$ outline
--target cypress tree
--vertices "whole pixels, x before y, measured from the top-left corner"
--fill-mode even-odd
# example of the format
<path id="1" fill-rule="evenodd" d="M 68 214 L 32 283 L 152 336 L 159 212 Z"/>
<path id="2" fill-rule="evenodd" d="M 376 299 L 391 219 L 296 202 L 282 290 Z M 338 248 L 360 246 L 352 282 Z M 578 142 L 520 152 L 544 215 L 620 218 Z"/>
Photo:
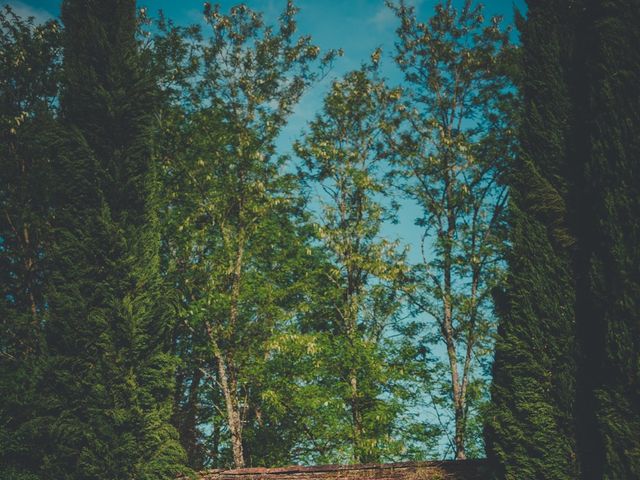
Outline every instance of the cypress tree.
<path id="1" fill-rule="evenodd" d="M 49 434 L 42 470 L 43 478 L 68 479 L 174 478 L 185 458 L 171 423 L 174 361 L 170 355 L 170 327 L 159 274 L 159 230 L 156 215 L 156 181 L 151 133 L 156 97 L 153 79 L 146 74 L 144 60 L 137 48 L 135 0 L 88 1 L 70 0 L 63 2 L 62 17 L 65 27 L 64 87 L 61 104 L 63 131 L 55 147 L 52 210 L 53 241 L 49 258 L 49 314 L 46 331 L 49 354 L 46 379 L 41 388 L 48 405 L 41 418 Z"/>
<path id="2" fill-rule="evenodd" d="M 634 0 L 590 1 L 585 14 L 585 26 L 581 29 L 585 75 L 575 80 L 585 85 L 577 102 L 584 112 L 578 139 L 584 160 L 580 190 L 576 197 L 578 243 L 577 270 L 577 322 L 581 347 L 579 385 L 580 456 L 584 478 L 603 479 L 640 478 L 640 51 L 640 3 Z"/>
<path id="3" fill-rule="evenodd" d="M 487 449 L 495 478 L 558 479 L 574 479 L 577 475 L 574 417 L 575 379 L 575 335 L 574 306 L 575 292 L 572 260 L 573 236 L 569 228 L 568 199 L 572 186 L 568 173 L 572 167 L 570 142 L 573 111 L 569 82 L 573 75 L 572 50 L 576 38 L 573 27 L 578 5 L 554 0 L 530 2 L 527 21 L 518 20 L 522 36 L 522 77 L 521 90 L 524 106 L 520 135 L 520 155 L 508 176 L 511 190 L 510 217 L 512 248 L 508 257 L 509 275 L 503 292 L 497 292 L 496 303 L 500 319 L 495 358 L 491 408 L 486 429 Z"/>
<path id="4" fill-rule="evenodd" d="M 487 439 L 495 475 L 500 478 L 574 478 L 597 479 L 640 478 L 640 247 L 640 187 L 638 161 L 640 150 L 640 55 L 634 46 L 640 44 L 640 3 L 629 1 L 550 2 L 532 5 L 523 30 L 524 73 L 523 94 L 526 105 L 521 131 L 522 155 L 512 174 L 512 204 L 511 215 L 513 251 L 509 260 L 510 276 L 506 292 L 499 299 L 501 322 L 494 369 L 493 410 L 487 429 Z M 527 385 L 527 405 L 534 406 L 535 395 L 544 392 L 548 400 L 528 417 L 520 407 L 521 385 Z M 529 375 L 532 367 L 544 366 L 547 383 Z M 546 346 L 543 352 L 535 348 L 535 339 L 541 332 Z M 545 148 L 553 142 L 557 146 L 555 157 Z M 532 36 L 541 24 L 553 27 Z M 562 354 L 553 358 L 542 354 L 555 351 Z M 523 307 L 528 307 L 530 315 L 523 314 Z M 545 450 L 544 462 L 538 455 Z M 543 242 L 527 249 L 541 238 Z"/>

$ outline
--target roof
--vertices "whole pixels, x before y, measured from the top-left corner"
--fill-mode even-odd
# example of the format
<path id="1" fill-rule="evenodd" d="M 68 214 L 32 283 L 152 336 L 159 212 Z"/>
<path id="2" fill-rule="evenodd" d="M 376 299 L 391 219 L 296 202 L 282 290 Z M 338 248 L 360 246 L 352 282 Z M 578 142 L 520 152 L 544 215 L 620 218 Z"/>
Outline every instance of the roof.
<path id="1" fill-rule="evenodd" d="M 249 468 L 225 470 L 223 469 L 209 470 L 201 473 L 199 479 L 204 480 L 363 480 L 369 479 L 377 480 L 480 480 L 484 478 L 482 471 L 485 464 L 485 460 L 460 460 L 456 461 L 410 462 L 383 464 L 344 465 L 327 465 L 306 467 L 302 466 L 292 466 L 276 468 Z"/>

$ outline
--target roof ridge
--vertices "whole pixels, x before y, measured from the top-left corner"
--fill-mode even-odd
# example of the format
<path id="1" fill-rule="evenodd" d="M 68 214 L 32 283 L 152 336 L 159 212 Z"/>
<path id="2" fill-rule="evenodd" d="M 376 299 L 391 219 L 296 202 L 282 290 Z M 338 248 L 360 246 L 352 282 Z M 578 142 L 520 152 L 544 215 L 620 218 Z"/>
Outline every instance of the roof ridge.
<path id="1" fill-rule="evenodd" d="M 468 460 L 450 460 L 428 461 L 413 461 L 386 463 L 376 463 L 354 464 L 347 465 L 339 464 L 330 464 L 310 466 L 298 465 L 294 465 L 278 467 L 252 467 L 225 469 L 211 469 L 200 472 L 200 475 L 222 474 L 226 476 L 239 476 L 256 474 L 265 475 L 290 474 L 303 473 L 360 470 L 376 470 L 400 468 L 423 467 L 430 467 L 457 466 L 462 467 L 466 465 L 486 463 L 486 459 L 470 459 Z"/>

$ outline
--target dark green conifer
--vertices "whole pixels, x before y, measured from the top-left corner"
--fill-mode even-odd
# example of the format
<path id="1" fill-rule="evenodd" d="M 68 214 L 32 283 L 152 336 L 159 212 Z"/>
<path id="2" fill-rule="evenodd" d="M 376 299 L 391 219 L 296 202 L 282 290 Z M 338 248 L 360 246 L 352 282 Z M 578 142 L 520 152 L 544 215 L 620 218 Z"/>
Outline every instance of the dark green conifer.
<path id="1" fill-rule="evenodd" d="M 579 385 L 579 433 L 582 471 L 584 479 L 623 479 L 640 478 L 640 50 L 640 3 L 634 0 L 588 2 L 585 12 L 585 24 L 581 31 L 585 74 L 575 80 L 584 96 L 576 100 L 583 110 L 580 135 L 576 137 L 585 161 L 581 170 L 582 180 L 576 203 L 578 240 L 577 273 L 577 324 L 581 345 Z"/>
<path id="2" fill-rule="evenodd" d="M 46 330 L 49 353 L 46 379 L 41 388 L 49 406 L 41 420 L 48 425 L 49 438 L 43 468 L 43 478 L 68 479 L 157 479 L 174 477 L 185 459 L 174 428 L 170 426 L 174 362 L 167 353 L 170 347 L 168 311 L 159 274 L 159 232 L 156 214 L 156 183 L 151 130 L 157 101 L 153 79 L 147 75 L 143 59 L 137 48 L 135 2 L 131 0 L 91 1 L 70 0 L 63 3 L 62 16 L 65 27 L 64 87 L 61 104 L 64 132 L 56 146 L 52 202 L 54 237 L 49 258 L 49 317 Z"/>
<path id="3" fill-rule="evenodd" d="M 567 205 L 571 183 L 568 171 L 571 167 L 570 144 L 573 113 L 569 82 L 573 73 L 571 61 L 575 35 L 572 27 L 577 7 L 555 0 L 529 2 L 528 20 L 521 22 L 523 66 L 521 90 L 524 106 L 520 136 L 521 152 L 509 175 L 511 192 L 510 215 L 512 249 L 508 257 L 509 275 L 504 291 L 496 296 L 500 320 L 495 359 L 491 409 L 486 430 L 487 447 L 495 478 L 542 479 L 574 479 L 577 475 L 574 426 L 575 358 L 574 286 L 571 251 L 574 240 L 569 228 Z"/>

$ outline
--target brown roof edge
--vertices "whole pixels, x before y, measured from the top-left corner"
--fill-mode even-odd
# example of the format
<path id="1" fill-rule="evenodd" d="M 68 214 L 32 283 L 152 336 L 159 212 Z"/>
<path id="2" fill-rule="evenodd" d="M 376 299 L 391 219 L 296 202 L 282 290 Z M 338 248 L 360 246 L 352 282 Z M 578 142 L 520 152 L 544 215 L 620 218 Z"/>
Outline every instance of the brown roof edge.
<path id="1" fill-rule="evenodd" d="M 361 471 L 372 470 L 415 468 L 440 468 L 446 471 L 469 470 L 476 470 L 481 468 L 486 465 L 486 460 L 482 459 L 472 460 L 454 460 L 432 461 L 410 462 L 400 462 L 381 464 L 328 465 L 308 466 L 297 466 L 273 467 L 271 468 L 261 467 L 234 469 L 213 469 L 200 472 L 199 476 L 211 476 L 224 475 L 225 477 L 234 476 L 238 477 L 259 475 L 264 476 L 287 474 L 324 473 L 335 471 L 342 471 L 357 470 Z"/>

